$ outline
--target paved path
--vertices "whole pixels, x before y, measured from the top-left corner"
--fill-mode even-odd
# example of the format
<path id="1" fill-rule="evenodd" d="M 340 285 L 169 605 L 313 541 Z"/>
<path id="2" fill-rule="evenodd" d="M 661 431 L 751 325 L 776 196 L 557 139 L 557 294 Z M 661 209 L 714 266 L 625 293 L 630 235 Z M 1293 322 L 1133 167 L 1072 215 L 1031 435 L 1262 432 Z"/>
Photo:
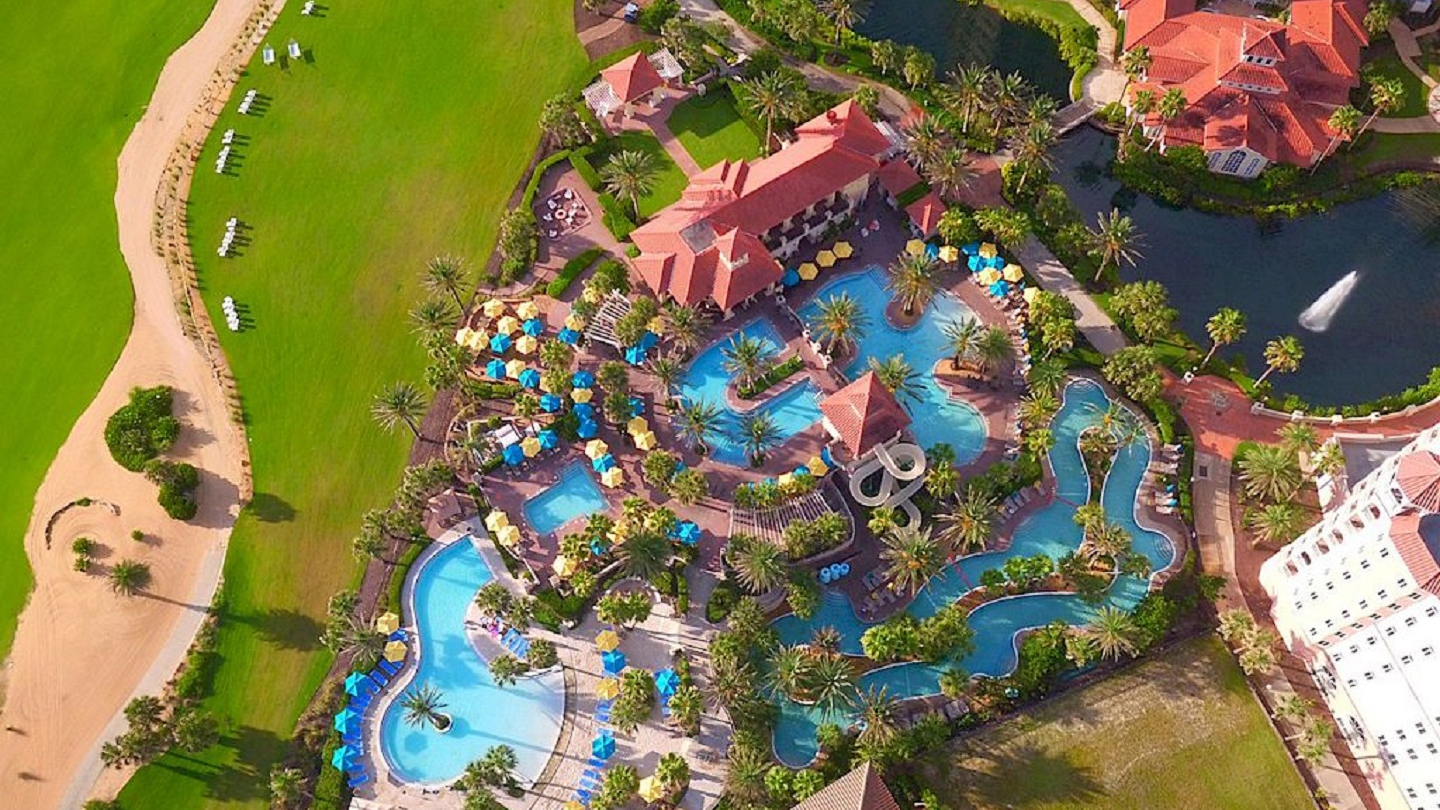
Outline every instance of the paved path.
<path id="1" fill-rule="evenodd" d="M 1404 118 L 1377 118 L 1369 128 L 1376 132 L 1391 134 L 1417 134 L 1440 133 L 1440 121 L 1431 115 Z"/>
<path id="2" fill-rule="evenodd" d="M 1086 292 L 1070 272 L 1033 234 L 1018 251 L 1019 262 L 1030 270 L 1042 288 L 1066 297 L 1077 309 L 1077 328 L 1097 350 L 1106 355 L 1112 354 L 1127 346 L 1127 340 L 1117 325 Z"/>
<path id="3" fill-rule="evenodd" d="M 1086 0 L 1067 0 L 1073 9 L 1098 32 L 1097 65 L 1082 79 L 1082 99 L 1096 108 L 1121 99 L 1129 78 L 1116 66 L 1115 55 L 1118 51 L 1117 33 L 1106 18 Z"/>

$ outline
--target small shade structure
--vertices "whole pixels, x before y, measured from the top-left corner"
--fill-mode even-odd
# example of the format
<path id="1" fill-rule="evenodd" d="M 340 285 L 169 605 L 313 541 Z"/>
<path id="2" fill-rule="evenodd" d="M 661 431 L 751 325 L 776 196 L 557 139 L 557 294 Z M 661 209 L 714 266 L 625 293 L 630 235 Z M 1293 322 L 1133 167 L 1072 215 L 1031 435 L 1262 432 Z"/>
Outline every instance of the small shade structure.
<path id="1" fill-rule="evenodd" d="M 596 380 L 594 374 L 587 370 L 581 370 L 575 372 L 572 376 L 572 386 L 576 388 L 590 388 L 594 386 Z"/>
<path id="2" fill-rule="evenodd" d="M 331 760 L 331 765 L 338 770 L 344 771 L 354 768 L 358 757 L 358 752 L 353 748 L 347 745 L 338 748 L 333 752 Z"/>
<path id="3" fill-rule="evenodd" d="M 497 334 L 489 340 L 489 346 L 492 351 L 498 354 L 502 354 L 510 349 L 513 344 L 512 338 L 506 334 Z"/>
<path id="4" fill-rule="evenodd" d="M 540 408 L 546 413 L 558 413 L 563 407 L 563 399 L 559 396 L 552 393 L 545 393 L 539 399 Z"/>
<path id="5" fill-rule="evenodd" d="M 1014 264 L 1008 264 L 1003 269 L 1001 274 L 1003 279 L 1010 282 L 1021 282 L 1024 278 L 1024 272 L 1020 265 Z"/>
<path id="6" fill-rule="evenodd" d="M 533 337 L 538 337 L 544 333 L 544 321 L 538 318 L 531 318 L 524 321 L 521 328 L 523 334 Z"/>
<path id="7" fill-rule="evenodd" d="M 516 314 L 520 319 L 525 320 L 535 319 L 539 316 L 540 312 L 538 307 L 533 300 L 528 300 L 519 304 L 515 309 Z"/>
<path id="8" fill-rule="evenodd" d="M 801 279 L 797 271 L 793 268 L 789 268 L 784 271 L 781 281 L 784 287 L 792 287 L 796 286 L 800 283 Z"/>
<path id="9" fill-rule="evenodd" d="M 375 623 L 375 628 L 377 632 L 388 635 L 399 629 L 399 617 L 395 613 L 387 611 L 376 618 Z"/>
<path id="10" fill-rule="evenodd" d="M 396 640 L 389 642 L 385 645 L 383 655 L 385 660 L 394 663 L 403 661 L 407 652 L 406 644 L 402 641 Z"/>
<path id="11" fill-rule="evenodd" d="M 519 528 L 513 525 L 508 525 L 501 528 L 496 534 L 496 541 L 502 545 L 508 547 L 512 547 L 518 544 L 521 538 L 520 532 Z"/>
<path id="12" fill-rule="evenodd" d="M 571 398 L 575 403 L 580 404 L 589 403 L 593 397 L 593 389 L 586 387 L 580 387 L 572 389 Z"/>
<path id="13" fill-rule="evenodd" d="M 473 351 L 478 352 L 482 351 L 488 344 L 489 336 L 482 330 L 472 331 L 464 345 Z"/>
<path id="14" fill-rule="evenodd" d="M 577 402 L 573 409 L 578 418 L 582 421 L 594 421 L 594 406 L 589 402 Z M 581 389 L 585 391 L 590 389 Z"/>
<path id="15" fill-rule="evenodd" d="M 573 313 L 566 316 L 564 323 L 564 327 L 578 332 L 583 330 L 586 325 L 586 320 L 580 316 Z"/>
<path id="16" fill-rule="evenodd" d="M 654 449 L 658 444 L 658 438 L 653 431 L 647 431 L 633 437 L 637 448 L 643 451 L 649 451 Z"/>
<path id="17" fill-rule="evenodd" d="M 609 453 L 609 446 L 605 441 L 598 439 L 594 439 L 587 443 L 585 450 L 586 456 L 592 460 L 601 458 Z"/>
<path id="18" fill-rule="evenodd" d="M 520 444 L 525 457 L 532 458 L 538 455 L 541 449 L 538 438 L 531 436 L 527 436 Z"/>
<path id="19" fill-rule="evenodd" d="M 462 346 L 467 344 L 474 331 L 467 326 L 461 328 L 456 332 L 455 339 L 455 343 Z"/>
<path id="20" fill-rule="evenodd" d="M 512 359 L 506 363 L 506 376 L 512 379 L 518 379 L 520 375 L 527 367 L 525 361 L 518 359 Z"/>
<path id="21" fill-rule="evenodd" d="M 552 565 L 553 569 L 557 575 L 563 578 L 568 578 L 574 574 L 577 569 L 577 562 L 571 558 L 564 556 L 558 556 Z"/>
<path id="22" fill-rule="evenodd" d="M 598 434 L 598 427 L 597 423 L 590 419 L 582 419 L 578 424 L 576 430 L 577 436 L 582 439 L 592 439 Z"/>
<path id="23" fill-rule="evenodd" d="M 980 245 L 978 252 L 979 256 L 986 259 L 994 258 L 998 254 L 998 250 L 995 244 L 987 242 Z"/>
<path id="24" fill-rule="evenodd" d="M 522 335 L 515 343 L 515 350 L 521 354 L 526 355 L 534 353 L 538 346 L 538 342 L 536 338 L 529 335 Z"/>
<path id="25" fill-rule="evenodd" d="M 625 669 L 627 662 L 625 655 L 617 649 L 602 653 L 602 663 L 605 673 L 614 675 L 618 674 Z"/>
<path id="26" fill-rule="evenodd" d="M 831 252 L 838 258 L 843 259 L 849 258 L 854 255 L 854 250 L 852 245 L 847 241 L 839 241 L 831 248 Z"/>
<path id="27" fill-rule="evenodd" d="M 938 257 L 942 261 L 948 263 L 953 263 L 957 261 L 960 254 L 958 249 L 950 245 L 945 245 L 939 249 Z"/>
<path id="28" fill-rule="evenodd" d="M 837 261 L 837 256 L 832 250 L 820 250 L 816 257 L 816 263 L 819 267 L 826 268 L 833 267 Z"/>
<path id="29" fill-rule="evenodd" d="M 344 732 L 354 727 L 360 720 L 360 714 L 347 707 L 335 715 L 333 727 L 338 731 Z"/>
<path id="30" fill-rule="evenodd" d="M 367 693 L 374 689 L 374 682 L 367 677 L 364 673 L 358 672 L 352 672 L 346 678 L 344 682 L 346 694 L 354 696 Z"/>
<path id="31" fill-rule="evenodd" d="M 497 532 L 507 526 L 511 525 L 508 514 L 500 510 L 496 509 L 490 512 L 486 517 L 484 523 L 487 529 L 492 533 Z"/>
<path id="32" fill-rule="evenodd" d="M 492 359 L 486 363 L 485 369 L 486 375 L 492 379 L 497 380 L 503 379 L 506 375 L 506 366 L 503 360 L 497 359 Z"/>
<path id="33" fill-rule="evenodd" d="M 673 695 L 680 684 L 680 678 L 674 669 L 670 668 L 666 668 L 655 673 L 654 679 L 657 691 L 662 695 Z"/>
<path id="34" fill-rule="evenodd" d="M 507 315 L 499 319 L 495 324 L 497 333 L 509 335 L 513 334 L 519 329 L 519 321 L 515 317 Z"/>
<path id="35" fill-rule="evenodd" d="M 578 344 L 579 334 L 576 330 L 574 330 L 567 327 L 560 330 L 557 335 L 557 339 L 561 342 L 567 345 L 574 346 Z"/>
<path id="36" fill-rule="evenodd" d="M 664 797 L 666 793 L 664 786 L 654 775 L 643 778 L 640 782 L 638 794 L 642 799 L 648 803 L 653 803 Z"/>
<path id="37" fill-rule="evenodd" d="M 595 641 L 597 648 L 605 653 L 617 650 L 620 644 L 620 639 L 617 633 L 611 630 L 605 630 L 598 634 Z"/>
<path id="38" fill-rule="evenodd" d="M 701 534 L 701 530 L 697 523 L 690 521 L 683 521 L 676 525 L 675 538 L 683 544 L 693 546 L 697 544 Z"/>
<path id="39" fill-rule="evenodd" d="M 541 381 L 541 374 L 537 369 L 531 368 L 525 368 L 518 376 L 518 381 L 522 387 L 530 390 L 534 390 L 538 389 Z"/>
<path id="40" fill-rule="evenodd" d="M 607 760 L 615 754 L 616 743 L 614 737 L 608 734 L 602 734 L 592 740 L 592 755 L 602 760 Z"/>
<path id="41" fill-rule="evenodd" d="M 525 459 L 525 454 L 519 443 L 506 446 L 502 451 L 502 459 L 504 463 L 510 466 L 519 466 Z"/>
<path id="42" fill-rule="evenodd" d="M 613 488 L 621 485 L 624 481 L 624 473 L 622 468 L 618 467 L 613 467 L 601 473 L 600 480 L 604 486 Z"/>
<path id="43" fill-rule="evenodd" d="M 1035 287 L 1027 287 L 1023 292 L 1023 296 L 1026 303 L 1029 304 L 1033 303 L 1039 294 L 1039 288 Z"/>
<path id="44" fill-rule="evenodd" d="M 818 275 L 819 269 L 815 263 L 811 262 L 805 262 L 800 265 L 797 271 L 800 278 L 806 281 L 815 279 Z"/>
<path id="45" fill-rule="evenodd" d="M 924 255 L 926 250 L 926 246 L 925 242 L 919 239 L 911 239 L 906 244 L 905 249 L 908 254 L 919 257 Z"/>
<path id="46" fill-rule="evenodd" d="M 498 299 L 491 298 L 482 305 L 482 311 L 487 318 L 498 318 L 505 310 L 506 306 L 504 302 Z"/>
<path id="47" fill-rule="evenodd" d="M 990 285 L 989 290 L 989 294 L 996 297 L 1002 297 L 1008 294 L 1010 290 L 1010 285 L 1005 280 L 999 280 Z"/>
<path id="48" fill-rule="evenodd" d="M 616 460 L 612 454 L 608 453 L 592 460 L 592 468 L 599 473 L 603 473 L 616 467 Z"/>
<path id="49" fill-rule="evenodd" d="M 627 431 L 632 435 L 636 435 L 649 431 L 649 426 L 647 421 L 644 417 L 636 416 L 629 420 L 627 424 Z"/>
<path id="50" fill-rule="evenodd" d="M 992 268 L 987 268 L 979 273 L 976 277 L 980 284 L 988 286 L 1001 280 L 1001 276 L 1000 272 Z"/>
<path id="51" fill-rule="evenodd" d="M 618 698 L 620 691 L 620 684 L 618 680 L 613 678 L 605 678 L 598 683 L 596 689 L 596 696 L 602 700 L 612 700 Z"/>
<path id="52" fill-rule="evenodd" d="M 967 267 L 972 272 L 979 272 L 982 268 L 982 260 L 976 255 L 969 255 L 967 258 Z"/>
<path id="53" fill-rule="evenodd" d="M 806 465 L 811 474 L 817 477 L 823 477 L 830 469 L 821 458 L 817 457 L 812 457 Z"/>
<path id="54" fill-rule="evenodd" d="M 536 436 L 542 449 L 549 450 L 557 449 L 559 445 L 559 436 L 554 430 L 546 428 L 539 431 Z"/>

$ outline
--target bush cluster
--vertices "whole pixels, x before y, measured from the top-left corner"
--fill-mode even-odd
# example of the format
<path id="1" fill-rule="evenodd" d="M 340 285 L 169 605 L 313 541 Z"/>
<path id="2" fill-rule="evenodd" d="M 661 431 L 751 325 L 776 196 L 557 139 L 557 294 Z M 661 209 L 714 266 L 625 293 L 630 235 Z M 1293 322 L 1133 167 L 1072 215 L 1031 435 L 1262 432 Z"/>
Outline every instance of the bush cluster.
<path id="1" fill-rule="evenodd" d="M 156 458 L 172 446 L 178 437 L 180 428 L 179 422 L 173 415 L 173 389 L 168 386 L 159 386 L 146 389 L 135 387 L 129 394 L 129 402 L 114 413 L 107 422 L 104 436 L 112 457 L 127 470 L 138 472 L 143 470 L 147 462 Z"/>
<path id="2" fill-rule="evenodd" d="M 604 249 L 599 247 L 593 247 L 586 250 L 567 261 L 555 278 L 547 285 L 546 294 L 552 298 L 560 298 L 579 275 L 604 254 Z"/>
<path id="3" fill-rule="evenodd" d="M 199 507 L 193 494 L 199 483 L 198 469 L 187 463 L 177 463 L 156 459 L 148 462 L 143 469 L 146 478 L 159 486 L 158 501 L 170 517 L 180 520 L 188 520 L 194 517 Z"/>

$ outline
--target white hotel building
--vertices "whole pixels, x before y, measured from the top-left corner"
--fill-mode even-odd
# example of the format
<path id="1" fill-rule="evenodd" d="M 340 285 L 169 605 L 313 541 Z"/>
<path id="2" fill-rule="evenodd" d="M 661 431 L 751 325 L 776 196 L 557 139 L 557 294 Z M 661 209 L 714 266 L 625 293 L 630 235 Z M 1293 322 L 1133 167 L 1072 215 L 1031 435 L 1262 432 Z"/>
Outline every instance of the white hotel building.
<path id="1" fill-rule="evenodd" d="M 1430 428 L 1355 485 L 1346 500 L 1262 567 L 1261 583 L 1274 600 L 1273 617 L 1286 645 L 1308 665 L 1343 735 L 1383 807 L 1410 810 L 1440 810 L 1440 562 L 1440 428 Z"/>

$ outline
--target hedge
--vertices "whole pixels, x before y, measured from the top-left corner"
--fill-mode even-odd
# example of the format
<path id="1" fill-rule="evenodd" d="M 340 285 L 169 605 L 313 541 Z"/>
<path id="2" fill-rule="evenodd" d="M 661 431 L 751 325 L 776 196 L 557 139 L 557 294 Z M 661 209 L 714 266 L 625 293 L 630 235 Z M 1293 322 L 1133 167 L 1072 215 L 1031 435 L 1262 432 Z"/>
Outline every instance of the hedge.
<path id="1" fill-rule="evenodd" d="M 570 157 L 571 150 L 561 150 L 546 157 L 537 164 L 523 192 L 521 207 L 528 209 L 533 208 L 534 198 L 538 190 L 538 186 L 546 172 L 557 163 Z"/>
<path id="2" fill-rule="evenodd" d="M 797 354 L 780 363 L 773 365 L 755 380 L 753 385 L 740 387 L 738 393 L 743 398 L 753 398 L 760 394 L 804 368 L 804 360 Z"/>
<path id="3" fill-rule="evenodd" d="M 320 771 L 314 791 L 314 800 L 310 806 L 311 810 L 339 810 L 348 805 L 347 789 L 344 783 L 345 776 L 343 772 L 331 766 L 330 759 L 342 743 L 339 733 L 332 731 L 326 740 L 321 756 Z"/>
<path id="4" fill-rule="evenodd" d="M 558 298 L 563 295 L 576 278 L 600 257 L 605 251 L 599 247 L 592 247 L 567 261 L 558 274 L 547 286 L 546 293 L 550 298 Z"/>
<path id="5" fill-rule="evenodd" d="M 573 150 L 567 155 L 575 170 L 592 190 L 598 192 L 603 191 L 603 184 L 599 174 L 589 159 L 590 147 L 586 147 L 581 149 Z"/>
<path id="6" fill-rule="evenodd" d="M 400 556 L 387 584 L 386 595 L 387 610 L 403 616 L 402 598 L 401 594 L 406 577 L 410 568 L 426 546 L 420 543 L 410 543 Z"/>
<path id="7" fill-rule="evenodd" d="M 617 240 L 623 242 L 629 238 L 630 233 L 638 227 L 631 218 L 627 208 L 607 192 L 602 192 L 598 197 L 604 212 L 603 217 L 603 223 Z"/>

